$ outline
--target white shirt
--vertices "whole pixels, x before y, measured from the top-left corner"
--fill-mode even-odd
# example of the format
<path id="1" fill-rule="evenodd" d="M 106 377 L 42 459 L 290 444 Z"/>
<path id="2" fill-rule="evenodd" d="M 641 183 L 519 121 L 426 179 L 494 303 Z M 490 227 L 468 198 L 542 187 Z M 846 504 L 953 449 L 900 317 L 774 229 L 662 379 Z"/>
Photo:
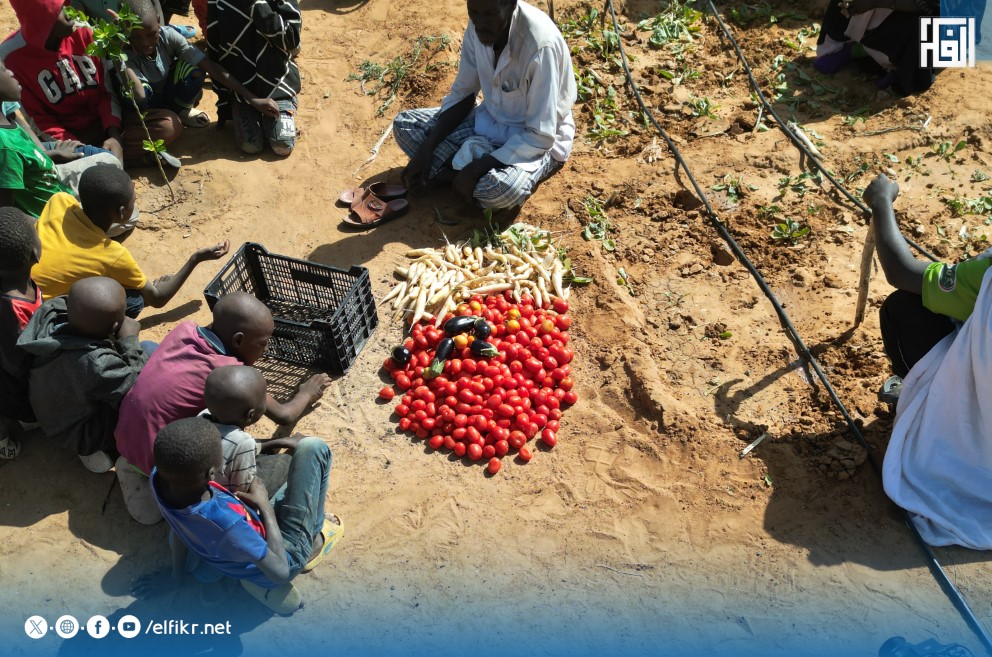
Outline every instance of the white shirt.
<path id="1" fill-rule="evenodd" d="M 482 90 L 483 101 L 476 110 L 475 133 L 488 138 L 497 148 L 490 154 L 504 164 L 518 166 L 528 171 L 536 171 L 548 150 L 557 161 L 566 161 L 571 151 L 576 130 L 571 111 L 577 95 L 569 49 L 557 27 L 544 12 L 519 0 L 511 21 L 508 42 L 496 63 L 493 47 L 481 44 L 470 20 L 464 37 L 458 74 L 449 93 L 442 101 L 441 112 Z"/>

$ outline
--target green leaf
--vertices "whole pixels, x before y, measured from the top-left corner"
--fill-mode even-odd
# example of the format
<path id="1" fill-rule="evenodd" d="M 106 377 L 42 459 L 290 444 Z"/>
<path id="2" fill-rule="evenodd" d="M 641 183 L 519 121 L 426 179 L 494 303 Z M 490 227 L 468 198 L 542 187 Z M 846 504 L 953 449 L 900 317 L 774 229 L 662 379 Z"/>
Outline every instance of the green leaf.
<path id="1" fill-rule="evenodd" d="M 731 338 L 733 335 L 731 331 L 725 331 L 719 334 L 719 338 L 725 340 Z"/>
<path id="2" fill-rule="evenodd" d="M 595 281 L 592 277 L 575 276 L 573 275 L 570 280 L 570 284 L 579 285 L 587 285 Z"/>
<path id="3" fill-rule="evenodd" d="M 607 252 L 611 252 L 615 251 L 616 247 L 614 240 L 610 238 L 603 239 L 603 247 Z"/>
<path id="4" fill-rule="evenodd" d="M 899 163 L 899 159 L 896 155 L 889 153 L 883 153 L 884 157 L 891 162 L 895 163 Z"/>

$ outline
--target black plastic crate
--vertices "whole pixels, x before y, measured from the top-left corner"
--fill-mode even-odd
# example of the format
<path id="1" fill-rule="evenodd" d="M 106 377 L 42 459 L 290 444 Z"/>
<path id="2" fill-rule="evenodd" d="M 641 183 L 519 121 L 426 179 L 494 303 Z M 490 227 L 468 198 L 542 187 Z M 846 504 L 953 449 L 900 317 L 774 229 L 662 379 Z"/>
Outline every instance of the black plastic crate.
<path id="1" fill-rule="evenodd" d="M 270 253 L 261 245 L 249 242 L 244 244 L 203 291 L 211 309 L 222 296 L 237 291 L 245 291 L 255 296 L 269 307 L 275 320 L 275 330 L 269 346 L 268 357 L 334 374 L 342 374 L 348 370 L 377 326 L 378 320 L 368 270 L 354 265 L 347 271 L 324 265 Z"/>

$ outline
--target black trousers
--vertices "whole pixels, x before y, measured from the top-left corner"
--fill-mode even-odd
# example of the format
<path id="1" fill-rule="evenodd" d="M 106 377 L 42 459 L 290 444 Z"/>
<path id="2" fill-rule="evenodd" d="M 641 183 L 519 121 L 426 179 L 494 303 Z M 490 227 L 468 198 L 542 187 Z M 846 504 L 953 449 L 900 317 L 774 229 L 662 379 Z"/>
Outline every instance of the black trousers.
<path id="1" fill-rule="evenodd" d="M 902 377 L 939 342 L 954 330 L 954 325 L 949 317 L 932 312 L 923 306 L 922 296 L 901 290 L 897 290 L 888 296 L 880 308 L 880 327 L 885 351 L 892 364 L 892 370 L 895 375 Z"/>

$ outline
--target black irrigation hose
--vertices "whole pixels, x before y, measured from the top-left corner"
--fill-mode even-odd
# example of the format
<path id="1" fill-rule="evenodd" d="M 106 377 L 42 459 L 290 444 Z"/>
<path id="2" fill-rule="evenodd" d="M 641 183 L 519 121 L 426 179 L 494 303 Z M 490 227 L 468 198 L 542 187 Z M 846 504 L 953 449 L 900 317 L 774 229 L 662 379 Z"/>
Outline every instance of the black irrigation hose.
<path id="1" fill-rule="evenodd" d="M 832 185 L 867 217 L 871 216 L 872 212 L 862 201 L 851 194 L 813 155 L 809 149 L 780 116 L 768 100 L 754 76 L 753 71 L 738 43 L 723 20 L 712 0 L 706 0 L 711 12 L 724 35 L 728 39 L 744 69 L 751 86 L 761 103 L 765 111 L 771 115 L 781 130 L 800 151 L 808 163 L 828 179 Z M 904 236 L 905 241 L 917 251 L 934 262 L 939 261 L 936 257 L 917 243 Z"/>
<path id="2" fill-rule="evenodd" d="M 841 413 L 851 432 L 866 451 L 870 463 L 879 476 L 881 471 L 869 445 L 791 321 L 765 280 L 715 213 L 705 193 L 695 179 L 681 153 L 664 129 L 658 123 L 649 107 L 645 103 L 633 78 L 622 42 L 618 37 L 617 43 L 627 83 L 643 114 L 663 138 L 676 161 L 676 176 L 680 167 L 684 171 L 698 197 L 705 207 L 708 218 L 731 249 L 737 259 L 749 272 L 773 307 L 786 334 L 804 365 L 812 368 L 833 402 Z M 904 520 L 927 557 L 928 565 L 936 580 L 988 652 L 992 656 L 992 640 L 974 615 L 967 603 L 946 574 L 929 545 L 926 544 L 907 512 L 903 510 Z M 620 31 L 613 0 L 606 0 L 605 8 L 610 14 L 615 34 L 619 36 Z M 843 189 L 813 158 L 808 157 L 826 176 L 858 206 L 867 210 L 865 206 Z M 757 86 L 739 48 L 731 37 L 732 41 L 752 81 Z M 722 24 L 712 0 L 708 0 L 713 13 Z M 764 99 L 765 104 L 779 123 L 784 125 Z M 787 130 L 791 139 L 796 142 L 798 138 Z M 764 98 L 759 89 L 759 97 Z M 796 144 L 804 149 L 805 145 Z"/>

